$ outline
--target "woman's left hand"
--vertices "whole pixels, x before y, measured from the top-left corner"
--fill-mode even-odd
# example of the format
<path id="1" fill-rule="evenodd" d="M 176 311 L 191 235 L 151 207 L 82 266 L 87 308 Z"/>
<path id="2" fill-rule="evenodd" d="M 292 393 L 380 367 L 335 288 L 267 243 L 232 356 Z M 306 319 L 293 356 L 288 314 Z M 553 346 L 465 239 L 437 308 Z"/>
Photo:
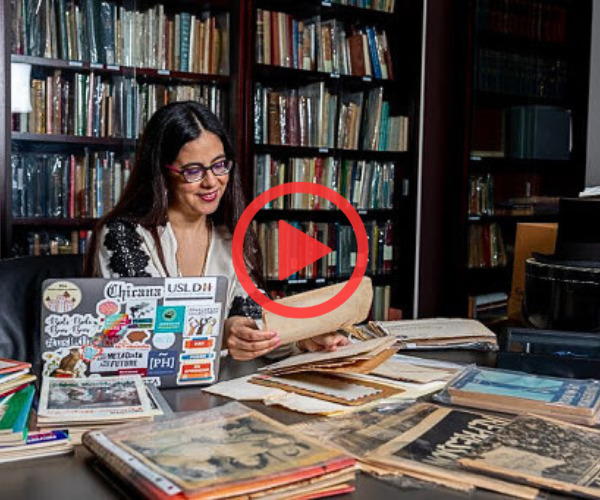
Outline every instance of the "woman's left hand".
<path id="1" fill-rule="evenodd" d="M 345 336 L 338 333 L 329 333 L 299 341 L 296 344 L 301 350 L 310 352 L 323 351 L 334 351 L 338 348 L 349 344 L 350 342 Z"/>

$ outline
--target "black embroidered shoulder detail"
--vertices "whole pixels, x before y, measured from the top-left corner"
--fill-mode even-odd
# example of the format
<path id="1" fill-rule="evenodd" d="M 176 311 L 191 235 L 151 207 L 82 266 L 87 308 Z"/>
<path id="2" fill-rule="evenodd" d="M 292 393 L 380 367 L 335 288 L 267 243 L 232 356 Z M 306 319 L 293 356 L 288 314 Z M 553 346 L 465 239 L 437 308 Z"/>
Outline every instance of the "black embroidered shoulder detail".
<path id="1" fill-rule="evenodd" d="M 150 277 L 151 275 L 145 270 L 149 261 L 149 256 L 141 248 L 142 239 L 136 230 L 136 224 L 131 220 L 119 218 L 106 223 L 107 231 L 104 241 L 104 246 L 113 252 L 109 262 L 110 268 L 121 277 Z"/>
<path id="2" fill-rule="evenodd" d="M 261 318 L 262 314 L 262 308 L 250 297 L 236 296 L 234 299 L 228 315 L 229 317 L 236 316 L 242 316 L 249 317 L 255 319 Z"/>

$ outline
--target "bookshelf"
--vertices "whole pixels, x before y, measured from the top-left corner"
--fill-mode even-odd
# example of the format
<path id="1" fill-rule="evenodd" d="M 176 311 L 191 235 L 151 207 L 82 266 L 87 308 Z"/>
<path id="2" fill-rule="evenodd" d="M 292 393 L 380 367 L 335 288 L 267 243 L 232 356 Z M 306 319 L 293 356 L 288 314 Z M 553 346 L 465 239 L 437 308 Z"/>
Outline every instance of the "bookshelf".
<path id="1" fill-rule="evenodd" d="M 575 196 L 584 188 L 591 24 L 591 1 L 555 0 L 551 1 L 519 0 L 496 2 L 489 0 L 471 0 L 468 15 L 469 37 L 464 100 L 466 107 L 463 183 L 462 219 L 460 227 L 463 294 L 453 313 L 465 315 L 469 303 L 484 295 L 510 294 L 516 223 L 521 222 L 553 222 L 557 221 L 558 197 Z"/>
<path id="2" fill-rule="evenodd" d="M 245 188 L 251 198 L 282 182 L 307 181 L 333 187 L 353 203 L 364 222 L 369 236 L 370 258 L 368 272 L 375 285 L 375 302 L 384 303 L 374 314 L 381 315 L 388 306 L 401 310 L 405 318 L 412 315 L 415 256 L 415 229 L 417 194 L 417 155 L 419 106 L 421 29 L 423 4 L 418 1 L 368 2 L 379 9 L 360 7 L 361 1 L 340 1 L 302 0 L 291 2 L 276 0 L 255 0 L 251 2 L 247 31 L 251 34 L 246 48 L 247 76 L 245 91 L 247 140 L 244 158 L 254 166 L 254 176 Z M 352 268 L 355 243 L 344 215 L 323 200 L 292 195 L 262 209 L 254 219 L 264 253 L 268 291 L 273 296 L 334 283 L 346 279 Z M 337 250 L 298 274 L 282 282 L 277 280 L 277 220 L 284 220 Z"/>
<path id="3" fill-rule="evenodd" d="M 149 117 L 157 107 L 175 100 L 195 99 L 209 105 L 231 130 L 236 145 L 240 151 L 244 133 L 232 126 L 242 120 L 240 54 L 246 35 L 242 22 L 246 4 L 230 0 L 120 1 L 85 0 L 42 2 L 35 16 L 31 0 L 16 0 L 3 3 L 3 14 L 0 18 L 0 59 L 3 71 L 1 123 L 3 141 L 0 147 L 2 199 L 1 208 L 1 257 L 32 253 L 83 252 L 87 233 L 99 218 L 115 203 L 126 180 L 140 132 Z M 11 62 L 31 65 L 31 97 L 33 112 L 10 115 Z"/>

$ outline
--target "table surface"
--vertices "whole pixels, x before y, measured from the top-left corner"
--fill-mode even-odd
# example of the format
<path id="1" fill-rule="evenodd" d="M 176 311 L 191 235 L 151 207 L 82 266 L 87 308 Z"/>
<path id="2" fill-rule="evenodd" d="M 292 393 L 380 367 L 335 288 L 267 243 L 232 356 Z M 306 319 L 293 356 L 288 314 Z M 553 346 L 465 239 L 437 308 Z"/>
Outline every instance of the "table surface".
<path id="1" fill-rule="evenodd" d="M 77 446 L 73 455 L 37 459 L 0 465 L 0 498 L 20 499 L 68 500 L 72 499 L 89 500 L 119 498 L 136 498 L 120 482 L 109 476 L 88 451 L 83 446 Z M 336 497 L 346 499 L 374 499 L 381 500 L 402 498 L 421 499 L 439 498 L 450 499 L 472 498 L 483 499 L 499 499 L 501 495 L 480 491 L 468 494 L 434 486 L 428 483 L 402 478 L 391 480 L 382 480 L 360 473 L 356 482 L 357 489 L 354 493 Z M 204 393 L 199 387 L 167 389 L 161 392 L 174 411 L 198 411 L 221 405 L 231 400 Z M 247 362 L 236 362 L 227 357 L 221 364 L 221 380 L 230 379 L 253 373 L 264 362 L 259 361 Z M 293 423 L 307 418 L 290 411 L 268 407 L 257 403 L 249 405 L 286 424 Z M 428 358 L 432 356 L 466 362 L 476 361 L 482 364 L 489 364 L 493 359 L 490 353 L 446 353 L 442 356 L 428 353 Z M 474 360 L 473 356 L 482 357 Z"/>

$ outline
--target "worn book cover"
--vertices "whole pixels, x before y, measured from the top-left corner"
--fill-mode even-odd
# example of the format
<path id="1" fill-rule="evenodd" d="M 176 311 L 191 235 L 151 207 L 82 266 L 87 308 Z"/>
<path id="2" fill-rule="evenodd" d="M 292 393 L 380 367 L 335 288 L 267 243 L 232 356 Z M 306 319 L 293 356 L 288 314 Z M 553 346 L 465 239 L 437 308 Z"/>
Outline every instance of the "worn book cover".
<path id="1" fill-rule="evenodd" d="M 518 417 L 479 447 L 475 455 L 460 460 L 461 464 L 482 473 L 497 475 L 513 481 L 523 482 L 568 493 L 600 498 L 600 431 L 541 417 L 527 415 Z"/>
<path id="2" fill-rule="evenodd" d="M 337 477 L 344 483 L 352 476 L 343 472 L 352 472 L 354 461 L 351 457 L 290 431 L 284 426 L 238 403 L 231 403 L 221 407 L 135 426 L 124 426 L 102 432 L 93 430 L 84 436 L 83 443 L 105 463 L 145 495 L 155 499 L 178 494 L 193 498 L 205 497 L 218 498 L 259 492 L 296 484 L 306 488 L 306 480 Z"/>
<path id="3" fill-rule="evenodd" d="M 472 406 L 489 408 L 494 405 L 500 411 L 523 413 L 530 411 L 545 411 L 567 416 L 592 418 L 596 413 L 600 404 L 600 382 L 593 380 L 582 380 L 555 378 L 505 370 L 489 369 L 473 366 L 464 371 L 451 382 L 447 389 L 452 401 Z"/>

